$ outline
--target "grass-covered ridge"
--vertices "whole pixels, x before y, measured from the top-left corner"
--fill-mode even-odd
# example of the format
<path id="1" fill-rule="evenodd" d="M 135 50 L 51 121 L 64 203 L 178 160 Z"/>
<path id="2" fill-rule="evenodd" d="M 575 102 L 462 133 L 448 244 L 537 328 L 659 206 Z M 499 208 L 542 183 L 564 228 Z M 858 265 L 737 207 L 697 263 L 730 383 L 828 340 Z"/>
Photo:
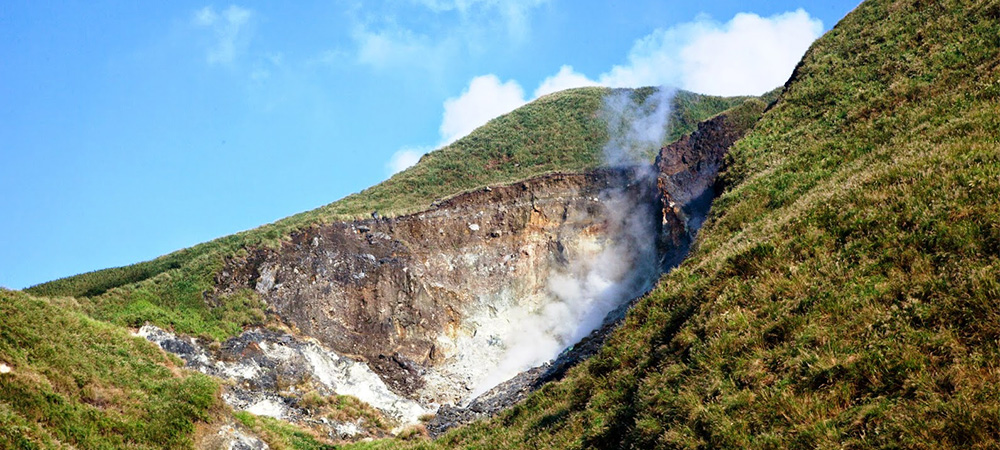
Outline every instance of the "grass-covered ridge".
<path id="1" fill-rule="evenodd" d="M 365 215 L 374 210 L 394 215 L 416 212 L 429 207 L 432 201 L 487 185 L 504 184 L 552 172 L 577 172 L 593 169 L 603 164 L 602 148 L 608 140 L 607 124 L 598 117 L 603 100 L 612 90 L 592 87 L 568 90 L 541 97 L 530 104 L 493 120 L 453 144 L 425 156 L 417 165 L 394 176 L 385 182 L 312 212 L 342 219 Z M 710 97 L 679 90 L 673 99 L 668 131 L 663 143 L 669 143 L 694 130 L 699 122 L 742 103 L 750 97 Z M 629 90 L 638 103 L 654 92 L 654 87 Z"/>
<path id="2" fill-rule="evenodd" d="M 396 441 L 359 444 L 357 448 L 877 448 L 995 448 L 1000 440 L 1000 182 L 1000 5 L 997 0 L 868 0 L 812 46 L 778 102 L 730 153 L 725 195 L 718 199 L 690 257 L 637 306 L 598 355 L 496 419 L 454 431 L 437 441 L 412 444 Z"/>
<path id="3" fill-rule="evenodd" d="M 64 448 L 109 448 L 170 449 L 191 447 L 196 424 L 209 419 L 212 411 L 221 407 L 216 396 L 219 385 L 205 375 L 183 373 L 159 348 L 141 338 L 131 337 L 125 329 L 94 320 L 76 311 L 70 299 L 61 304 L 14 291 L 0 290 L 0 362 L 10 368 L 9 373 L 0 373 L 0 449 Z"/>
<path id="4" fill-rule="evenodd" d="M 607 139 L 606 124 L 598 117 L 603 99 L 611 90 L 603 88 L 580 88 L 551 94 L 493 120 L 452 144 L 427 155 L 416 165 L 375 186 L 320 208 L 289 217 L 259 228 L 225 237 L 134 265 L 97 271 L 44 283 L 26 290 L 34 295 L 79 297 L 84 310 L 96 318 L 123 325 L 139 325 L 146 321 L 184 333 L 219 339 L 236 334 L 244 325 L 260 321 L 262 304 L 249 292 L 229 298 L 211 299 L 204 294 L 212 291 L 215 275 L 225 258 L 252 246 L 276 245 L 293 231 L 324 222 L 365 217 L 373 210 L 390 217 L 429 208 L 434 201 L 486 185 L 508 183 L 554 171 L 573 172 L 588 170 L 600 166 L 602 148 Z M 746 101 L 747 97 L 720 98 L 680 91 L 674 96 L 668 142 L 692 131 L 699 121 Z M 653 88 L 628 90 L 638 100 L 654 92 Z"/>

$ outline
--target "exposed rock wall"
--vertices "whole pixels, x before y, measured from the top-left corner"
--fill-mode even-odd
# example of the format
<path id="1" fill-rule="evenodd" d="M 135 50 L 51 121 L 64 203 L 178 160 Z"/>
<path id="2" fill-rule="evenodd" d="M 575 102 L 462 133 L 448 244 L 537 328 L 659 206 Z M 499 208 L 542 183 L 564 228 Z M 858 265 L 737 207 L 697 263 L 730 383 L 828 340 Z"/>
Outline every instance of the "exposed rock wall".
<path id="1" fill-rule="evenodd" d="M 745 132 L 722 115 L 700 124 L 697 131 L 660 151 L 651 169 L 601 170 L 585 174 L 552 174 L 509 185 L 481 189 L 438 202 L 431 210 L 407 216 L 319 225 L 295 234 L 278 249 L 255 249 L 229 261 L 216 278 L 219 294 L 248 288 L 256 291 L 271 311 L 303 335 L 316 339 L 332 354 L 358 361 L 375 372 L 395 397 L 411 400 L 427 411 L 440 410 L 428 426 L 432 433 L 501 411 L 595 352 L 625 313 L 629 304 L 653 285 L 660 274 L 683 260 L 716 195 L 716 180 L 727 150 Z M 566 289 L 583 296 L 591 317 L 569 315 L 582 323 L 575 329 L 546 330 L 557 335 L 542 359 L 523 358 L 511 366 L 511 354 L 521 351 L 526 338 L 530 347 L 539 316 L 561 317 L 558 310 L 580 306 L 565 302 Z M 596 284 L 592 292 L 576 285 Z M 600 271 L 602 265 L 614 266 L 616 270 Z"/>
<path id="2" fill-rule="evenodd" d="M 712 201 L 717 195 L 717 177 L 729 148 L 745 134 L 748 130 L 733 123 L 726 114 L 721 114 L 699 124 L 696 131 L 661 149 L 654 164 L 657 172 L 657 183 L 662 201 L 664 221 L 676 217 L 680 221 L 673 226 L 682 226 L 688 230 L 688 235 L 692 238 L 704 221 Z"/>
<path id="3" fill-rule="evenodd" d="M 584 174 L 556 174 L 460 195 L 440 203 L 435 209 L 404 217 L 322 225 L 297 234 L 278 251 L 261 249 L 229 262 L 217 281 L 223 291 L 248 287 L 256 290 L 273 311 L 304 334 L 316 338 L 335 351 L 367 362 L 394 391 L 429 405 L 466 401 L 484 375 L 503 355 L 506 337 L 514 327 L 511 311 L 544 309 L 550 301 L 549 277 L 575 260 L 592 258 L 621 237 L 608 235 L 616 220 L 609 217 L 607 192 L 615 187 L 636 211 L 657 204 L 657 193 L 651 179 L 637 182 L 632 172 L 607 170 Z M 642 211 L 655 235 L 660 235 L 661 218 Z"/>
<path id="4" fill-rule="evenodd" d="M 717 178 L 728 149 L 746 133 L 747 129 L 735 125 L 726 114 L 722 114 L 700 124 L 695 132 L 660 150 L 654 164 L 658 196 L 656 203 L 663 210 L 659 216 L 662 221 L 659 248 L 664 271 L 680 263 L 687 254 L 698 230 L 708 214 L 712 201 L 718 194 Z M 444 405 L 427 425 L 430 436 L 436 436 L 453 427 L 483 418 L 490 417 L 515 404 L 546 383 L 560 379 L 568 369 L 595 354 L 624 317 L 628 307 L 639 298 L 630 298 L 607 316 L 601 327 L 548 363 L 523 372 L 462 406 Z"/>
<path id="5" fill-rule="evenodd" d="M 433 412 L 408 399 L 391 392 L 381 379 L 364 364 L 339 355 L 310 340 L 271 330 L 249 330 L 218 345 L 206 347 L 193 338 L 175 335 L 151 325 L 145 325 L 135 333 L 183 359 L 187 368 L 224 380 L 222 398 L 234 409 L 290 421 L 333 440 L 386 437 L 390 429 L 417 422 L 422 415 Z M 324 417 L 320 409 L 303 399 L 309 394 L 329 397 L 335 394 L 350 395 L 381 411 L 387 423 L 374 423 L 362 417 L 343 417 L 337 420 Z"/>

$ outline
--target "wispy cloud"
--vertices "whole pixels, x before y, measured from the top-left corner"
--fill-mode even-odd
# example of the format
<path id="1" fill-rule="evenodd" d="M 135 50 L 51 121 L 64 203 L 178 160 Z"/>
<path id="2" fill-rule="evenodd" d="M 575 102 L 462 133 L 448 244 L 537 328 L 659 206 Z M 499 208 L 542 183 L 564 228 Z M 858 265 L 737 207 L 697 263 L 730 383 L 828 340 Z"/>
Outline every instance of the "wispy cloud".
<path id="1" fill-rule="evenodd" d="M 396 9 L 387 9 L 376 15 L 364 8 L 357 8 L 350 13 L 355 16 L 352 36 L 356 49 L 357 62 L 379 69 L 415 68 L 436 72 L 452 61 L 465 55 L 479 53 L 499 42 L 516 45 L 525 43 L 530 36 L 530 22 L 531 12 L 550 0 L 410 0 L 413 14 L 408 14 Z M 498 42 L 498 36 L 507 38 Z"/>
<path id="2" fill-rule="evenodd" d="M 217 12 L 213 6 L 207 6 L 196 11 L 192 18 L 192 25 L 208 30 L 212 33 L 212 40 L 206 51 L 206 61 L 210 64 L 231 64 L 245 47 L 249 41 L 250 35 L 249 30 L 254 14 L 252 10 L 233 5 L 227 8 Z"/>
<path id="3" fill-rule="evenodd" d="M 404 147 L 394 153 L 386 164 L 386 168 L 390 174 L 394 174 L 406 169 L 416 164 L 422 156 L 434 149 L 429 147 Z"/>
<path id="4" fill-rule="evenodd" d="M 328 49 L 312 57 L 305 60 L 305 65 L 310 68 L 319 66 L 334 67 L 345 64 L 350 60 L 351 56 L 348 52 L 342 49 Z"/>
<path id="5" fill-rule="evenodd" d="M 810 44 L 819 37 L 823 29 L 822 22 L 801 9 L 765 18 L 751 13 L 740 13 L 724 25 L 705 16 L 692 22 L 665 29 L 659 29 L 635 41 L 627 57 L 627 62 L 613 67 L 593 80 L 567 66 L 563 66 L 557 74 L 546 79 L 536 92 L 536 96 L 567 88 L 597 85 L 612 87 L 671 86 L 706 94 L 721 95 L 744 95 L 761 94 L 784 83 Z"/>
<path id="6" fill-rule="evenodd" d="M 413 3 L 423 6 L 434 12 L 457 12 L 463 22 L 500 23 L 505 28 L 509 38 L 520 43 L 528 38 L 530 33 L 530 15 L 531 11 L 549 2 L 549 0 L 412 0 Z"/>
<path id="7" fill-rule="evenodd" d="M 385 26 L 377 30 L 366 24 L 358 24 L 351 34 L 357 46 L 357 62 L 379 69 L 408 68 L 406 69 L 420 68 L 430 71 L 437 71 L 446 65 L 449 57 L 455 54 L 458 42 L 451 38 L 436 40 L 427 35 L 418 33 L 403 27 L 393 24 Z"/>

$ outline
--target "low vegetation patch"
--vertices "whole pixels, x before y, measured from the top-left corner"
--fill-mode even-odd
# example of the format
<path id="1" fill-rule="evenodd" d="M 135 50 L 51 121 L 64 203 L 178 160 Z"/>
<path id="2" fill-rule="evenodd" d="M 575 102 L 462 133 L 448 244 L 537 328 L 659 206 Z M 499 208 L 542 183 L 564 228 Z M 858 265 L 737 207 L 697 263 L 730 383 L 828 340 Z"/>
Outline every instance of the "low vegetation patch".
<path id="1" fill-rule="evenodd" d="M 323 442 L 314 435 L 300 428 L 280 420 L 264 416 L 257 416 L 244 411 L 234 413 L 235 418 L 243 425 L 252 431 L 266 443 L 273 450 L 331 450 L 335 448 L 331 445 Z"/>
<path id="2" fill-rule="evenodd" d="M 143 339 L 130 336 L 125 329 L 92 319 L 73 309 L 71 300 L 58 304 L 19 292 L 0 289 L 0 361 L 8 367 L 7 373 L 0 373 L 0 448 L 21 449 L 65 448 L 111 448 L 170 449 L 190 447 L 196 423 L 208 420 L 220 408 L 217 383 L 208 377 L 179 370 L 159 348 Z"/>
<path id="3" fill-rule="evenodd" d="M 390 422 L 382 412 L 353 396 L 347 395 L 341 395 L 323 396 L 313 391 L 302 396 L 300 405 L 310 410 L 313 416 L 320 416 L 336 422 L 345 422 L 355 423 L 369 434 L 382 435 L 388 434 L 391 428 Z"/>

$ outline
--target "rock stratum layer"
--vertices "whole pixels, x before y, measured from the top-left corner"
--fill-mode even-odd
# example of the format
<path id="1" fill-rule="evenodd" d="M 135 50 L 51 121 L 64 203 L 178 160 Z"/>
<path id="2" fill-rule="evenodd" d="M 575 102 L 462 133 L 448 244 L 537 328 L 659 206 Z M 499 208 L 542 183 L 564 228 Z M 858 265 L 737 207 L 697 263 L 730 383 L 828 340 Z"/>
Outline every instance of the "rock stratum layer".
<path id="1" fill-rule="evenodd" d="M 610 247 L 632 244 L 621 227 L 627 222 L 647 230 L 653 238 L 660 233 L 655 190 L 651 178 L 637 178 L 632 170 L 609 170 L 585 174 L 554 174 L 514 184 L 470 192 L 439 203 L 435 209 L 410 216 L 323 225 L 294 235 L 280 250 L 258 249 L 244 258 L 231 260 L 217 280 L 223 291 L 253 288 L 275 313 L 301 333 L 315 338 L 335 351 L 368 363 L 394 391 L 427 405 L 462 402 L 479 389 L 488 389 L 489 369 L 501 363 L 520 324 L 514 322 L 521 315 L 541 310 L 559 300 L 549 283 L 554 275 L 572 273 L 578 261 L 593 261 Z M 630 270 L 646 262 L 627 260 L 617 280 L 640 292 L 650 280 L 623 280 L 634 277 Z M 627 212 L 629 222 L 608 213 L 611 207 Z M 626 259 L 645 256 L 625 250 L 619 256 Z M 608 311 L 602 311 L 596 323 L 591 319 L 592 330 Z M 579 330 L 581 338 L 591 330 Z"/>

